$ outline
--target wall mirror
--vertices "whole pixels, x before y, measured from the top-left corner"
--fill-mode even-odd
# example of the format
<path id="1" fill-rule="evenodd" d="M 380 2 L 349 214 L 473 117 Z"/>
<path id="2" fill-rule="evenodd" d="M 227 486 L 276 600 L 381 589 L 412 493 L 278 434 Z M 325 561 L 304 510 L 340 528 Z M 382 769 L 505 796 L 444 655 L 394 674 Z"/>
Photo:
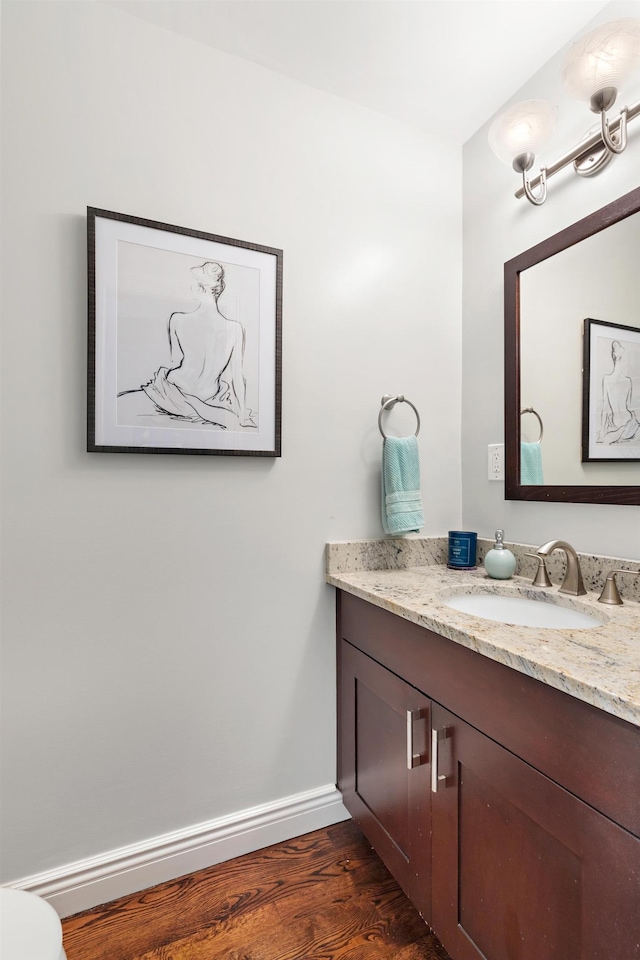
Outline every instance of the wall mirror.
<path id="1" fill-rule="evenodd" d="M 505 499 L 628 504 L 640 504 L 640 187 L 507 262 L 504 268 L 505 290 Z"/>

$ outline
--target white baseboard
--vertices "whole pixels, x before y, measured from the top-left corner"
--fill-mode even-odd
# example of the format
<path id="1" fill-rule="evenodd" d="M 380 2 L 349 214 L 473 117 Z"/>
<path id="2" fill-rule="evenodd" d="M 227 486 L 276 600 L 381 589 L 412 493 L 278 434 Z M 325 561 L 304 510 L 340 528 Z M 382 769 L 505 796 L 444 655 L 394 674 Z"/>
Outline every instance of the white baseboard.
<path id="1" fill-rule="evenodd" d="M 304 834 L 350 818 L 334 785 L 328 785 L 270 803 L 114 850 L 43 873 L 27 877 L 5 885 L 13 888 L 26 890 L 44 898 L 55 908 L 60 917 L 66 917 L 117 898 Z"/>

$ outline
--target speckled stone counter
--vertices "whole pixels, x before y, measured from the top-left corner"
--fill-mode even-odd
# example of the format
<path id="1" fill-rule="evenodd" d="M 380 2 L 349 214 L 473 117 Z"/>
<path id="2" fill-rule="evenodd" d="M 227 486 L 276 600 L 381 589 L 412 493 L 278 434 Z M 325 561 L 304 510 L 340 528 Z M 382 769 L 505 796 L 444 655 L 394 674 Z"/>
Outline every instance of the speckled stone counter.
<path id="1" fill-rule="evenodd" d="M 624 606 L 609 606 L 596 602 L 607 571 L 619 565 L 629 570 L 640 570 L 640 563 L 600 557 L 580 558 L 588 594 L 577 599 L 558 593 L 557 587 L 546 589 L 531 586 L 531 576 L 517 576 L 507 581 L 490 580 L 480 565 L 476 571 L 456 571 L 446 568 L 447 538 L 405 538 L 326 544 L 326 582 L 477 652 L 640 727 L 640 603 L 628 598 L 640 577 L 620 578 Z M 484 619 L 446 607 L 445 598 L 461 591 L 475 593 L 491 592 L 509 596 L 545 597 L 563 606 L 591 613 L 602 625 L 586 629 L 550 629 L 516 626 Z M 559 582 L 563 563 L 547 564 L 553 583 Z M 535 552 L 535 547 L 508 544 L 520 561 L 526 552 Z M 484 540 L 478 554 L 480 559 L 492 544 Z M 533 572 L 536 563 L 529 559 Z"/>

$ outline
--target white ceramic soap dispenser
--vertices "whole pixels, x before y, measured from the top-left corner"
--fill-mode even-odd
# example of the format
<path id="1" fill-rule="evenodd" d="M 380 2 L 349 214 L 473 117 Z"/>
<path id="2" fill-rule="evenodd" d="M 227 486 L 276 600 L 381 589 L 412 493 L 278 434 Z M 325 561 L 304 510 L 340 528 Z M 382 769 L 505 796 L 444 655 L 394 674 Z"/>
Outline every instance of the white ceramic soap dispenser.
<path id="1" fill-rule="evenodd" d="M 512 577 L 516 568 L 516 559 L 512 552 L 505 547 L 503 542 L 504 536 L 504 530 L 498 529 L 495 535 L 495 542 L 493 547 L 486 555 L 484 561 L 484 565 L 486 572 L 491 578 L 498 579 L 508 579 Z"/>

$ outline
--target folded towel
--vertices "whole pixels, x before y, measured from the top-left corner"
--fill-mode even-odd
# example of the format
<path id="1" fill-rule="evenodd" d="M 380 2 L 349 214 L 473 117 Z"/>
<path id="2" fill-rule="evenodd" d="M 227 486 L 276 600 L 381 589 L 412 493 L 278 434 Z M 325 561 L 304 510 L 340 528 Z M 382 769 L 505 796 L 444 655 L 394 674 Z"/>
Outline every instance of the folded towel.
<path id="1" fill-rule="evenodd" d="M 540 442 L 521 442 L 521 472 L 520 481 L 521 485 L 544 485 L 541 451 L 541 446 Z"/>
<path id="2" fill-rule="evenodd" d="M 425 524 L 420 489 L 420 473 L 417 440 L 415 436 L 405 438 L 386 437 L 383 442 L 382 475 L 382 519 L 384 531 L 390 534 L 398 534 L 417 531 Z"/>

